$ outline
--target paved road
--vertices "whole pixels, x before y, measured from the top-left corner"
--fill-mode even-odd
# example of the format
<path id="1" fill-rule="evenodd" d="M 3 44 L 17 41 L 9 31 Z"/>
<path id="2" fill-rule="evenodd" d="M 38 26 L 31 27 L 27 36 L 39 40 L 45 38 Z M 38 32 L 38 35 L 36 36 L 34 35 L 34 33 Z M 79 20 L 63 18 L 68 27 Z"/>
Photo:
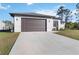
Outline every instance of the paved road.
<path id="1" fill-rule="evenodd" d="M 39 54 L 46 55 L 61 55 L 64 54 L 62 55 L 67 54 L 65 55 L 69 54 L 67 55 L 72 54 L 79 54 L 79 41 L 72 39 L 59 35 L 55 34 L 51 32 L 22 32 L 18 38 L 10 53 L 10 55 L 30 55 L 28 54 L 33 55 L 39 55 L 37 54 L 41 55 Z"/>

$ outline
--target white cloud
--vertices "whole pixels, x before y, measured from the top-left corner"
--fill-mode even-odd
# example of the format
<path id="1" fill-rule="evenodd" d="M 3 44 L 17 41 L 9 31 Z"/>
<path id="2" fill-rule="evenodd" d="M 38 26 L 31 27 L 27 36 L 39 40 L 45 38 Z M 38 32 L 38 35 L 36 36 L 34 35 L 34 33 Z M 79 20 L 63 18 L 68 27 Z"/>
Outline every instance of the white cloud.
<path id="1" fill-rule="evenodd" d="M 27 5 L 31 5 L 34 4 L 30 2 L 28 3 L 27 4 Z"/>
<path id="2" fill-rule="evenodd" d="M 72 20 L 70 21 L 75 22 L 77 19 L 75 13 L 77 13 L 75 8 L 73 11 L 72 9 L 71 17 L 72 15 Z"/>
<path id="3" fill-rule="evenodd" d="M 58 17 L 56 14 L 56 10 L 52 9 L 53 10 L 37 10 L 36 13 L 38 13 L 48 15 L 57 16 Z"/>
<path id="4" fill-rule="evenodd" d="M 76 12 L 76 9 L 72 10 L 72 14 L 73 16 Z"/>
<path id="5" fill-rule="evenodd" d="M 1 3 L 0 5 L 0 10 L 6 9 L 4 6 L 3 7 Z"/>
<path id="6" fill-rule="evenodd" d="M 73 9 L 71 15 L 75 17 L 77 15 L 74 15 L 78 13 L 77 12 L 75 8 L 74 11 Z"/>
<path id="7" fill-rule="evenodd" d="M 0 10 L 5 10 L 11 7 L 9 6 L 11 5 L 3 6 L 1 3 L 0 5 Z"/>
<path id="8" fill-rule="evenodd" d="M 73 11 L 72 9 L 72 14 L 73 16 L 76 12 L 76 14 L 79 13 L 79 10 L 75 9 Z"/>
<path id="9" fill-rule="evenodd" d="M 7 4 L 7 8 L 10 8 L 12 6 L 8 5 Z"/>
<path id="10" fill-rule="evenodd" d="M 36 13 L 44 14 L 48 15 L 57 16 L 56 14 L 59 7 L 62 6 L 66 7 L 66 5 L 62 4 L 55 6 L 54 8 L 50 10 L 51 9 L 45 10 L 36 10 Z"/>

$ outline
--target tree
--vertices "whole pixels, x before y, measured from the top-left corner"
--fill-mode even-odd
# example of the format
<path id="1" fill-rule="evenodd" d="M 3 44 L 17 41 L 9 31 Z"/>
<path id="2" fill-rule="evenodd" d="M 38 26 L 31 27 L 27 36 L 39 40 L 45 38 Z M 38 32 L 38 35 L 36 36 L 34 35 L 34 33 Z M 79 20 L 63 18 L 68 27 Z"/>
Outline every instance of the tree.
<path id="1" fill-rule="evenodd" d="M 75 15 L 77 20 L 76 20 L 78 24 L 78 29 L 79 27 L 79 3 L 77 3 L 76 6 L 76 11 Z"/>
<path id="2" fill-rule="evenodd" d="M 79 3 L 77 3 L 76 6 L 76 10 L 75 15 L 78 22 L 79 20 Z"/>
<path id="3" fill-rule="evenodd" d="M 57 11 L 57 15 L 59 15 L 59 16 L 63 21 L 64 11 L 64 6 L 60 6 L 58 10 Z"/>
<path id="4" fill-rule="evenodd" d="M 58 14 L 61 19 L 61 21 L 65 21 L 63 22 L 67 23 L 69 19 L 67 18 L 69 18 L 71 13 L 72 13 L 69 9 L 65 9 L 64 6 L 60 6 L 58 10 L 57 11 L 57 16 Z"/>
<path id="5" fill-rule="evenodd" d="M 76 6 L 77 9 L 79 9 L 79 3 L 77 3 Z"/>
<path id="6" fill-rule="evenodd" d="M 65 23 L 69 22 L 67 21 L 71 19 L 68 18 L 71 17 L 71 13 L 72 13 L 69 9 L 65 9 L 64 11 L 65 17 Z"/>

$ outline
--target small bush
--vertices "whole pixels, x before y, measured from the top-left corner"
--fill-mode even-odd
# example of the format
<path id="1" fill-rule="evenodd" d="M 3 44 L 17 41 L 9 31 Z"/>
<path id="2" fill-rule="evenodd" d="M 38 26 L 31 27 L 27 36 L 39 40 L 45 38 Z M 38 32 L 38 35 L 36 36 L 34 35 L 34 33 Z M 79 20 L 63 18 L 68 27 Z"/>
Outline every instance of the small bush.
<path id="1" fill-rule="evenodd" d="M 75 22 L 73 22 L 75 23 L 69 22 L 65 24 L 65 28 L 68 29 L 79 29 L 79 24 Z"/>
<path id="2" fill-rule="evenodd" d="M 60 28 L 60 31 L 62 31 L 66 29 Z"/>

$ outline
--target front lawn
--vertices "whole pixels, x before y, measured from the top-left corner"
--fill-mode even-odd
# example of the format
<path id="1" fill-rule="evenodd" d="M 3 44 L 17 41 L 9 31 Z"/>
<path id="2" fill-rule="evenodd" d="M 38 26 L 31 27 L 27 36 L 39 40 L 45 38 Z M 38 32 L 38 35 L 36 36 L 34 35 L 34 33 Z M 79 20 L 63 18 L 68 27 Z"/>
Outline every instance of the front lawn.
<path id="1" fill-rule="evenodd" d="M 79 40 L 79 30 L 62 30 L 64 31 L 60 31 L 56 33 L 58 34 L 69 37 L 74 39 Z"/>
<path id="2" fill-rule="evenodd" d="M 12 50 L 11 49 L 15 42 L 19 34 L 20 33 L 16 33 L 4 32 L 0 32 L 0 53 L 1 55 L 5 55 L 10 54 L 8 53 Z"/>

